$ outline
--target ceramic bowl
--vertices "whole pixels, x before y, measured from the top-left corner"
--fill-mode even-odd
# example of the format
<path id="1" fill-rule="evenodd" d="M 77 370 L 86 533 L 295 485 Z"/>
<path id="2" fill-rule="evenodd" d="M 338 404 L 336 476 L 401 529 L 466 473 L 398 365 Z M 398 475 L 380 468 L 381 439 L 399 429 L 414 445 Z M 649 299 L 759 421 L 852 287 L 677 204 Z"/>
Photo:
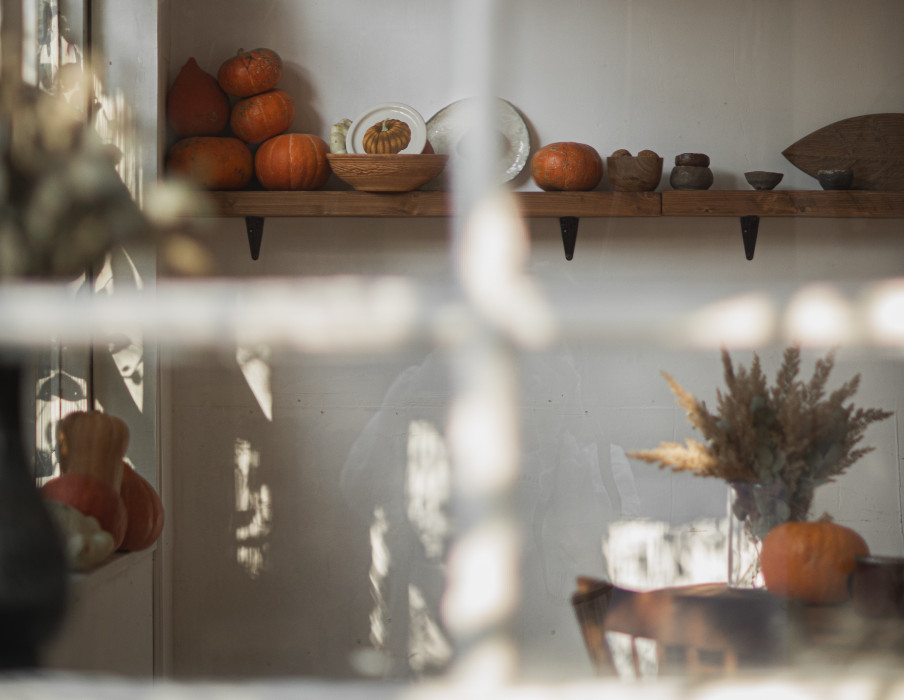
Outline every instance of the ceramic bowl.
<path id="1" fill-rule="evenodd" d="M 817 178 L 824 190 L 843 190 L 850 189 L 853 182 L 853 171 L 849 169 L 832 169 L 828 170 L 819 170 L 817 173 Z"/>
<path id="2" fill-rule="evenodd" d="M 714 179 L 713 172 L 709 167 L 684 165 L 685 166 L 675 166 L 670 173 L 670 184 L 673 189 L 680 190 L 705 190 L 712 186 Z"/>
<path id="3" fill-rule="evenodd" d="M 441 174 L 450 156 L 443 154 L 327 154 L 333 173 L 342 180 L 357 190 L 371 192 L 406 192 L 415 190 L 429 182 Z"/>
<path id="4" fill-rule="evenodd" d="M 783 178 L 783 173 L 757 170 L 759 171 L 750 171 L 744 173 L 745 178 L 752 187 L 757 190 L 771 190 L 780 183 Z"/>
<path id="5" fill-rule="evenodd" d="M 675 166 L 710 167 L 710 159 L 708 155 L 700 153 L 682 153 L 675 156 Z"/>
<path id="6" fill-rule="evenodd" d="M 653 191 L 658 187 L 662 174 L 663 158 L 656 156 L 611 156 L 607 158 L 607 165 L 611 190 L 624 192 Z"/>
<path id="7" fill-rule="evenodd" d="M 855 567 L 850 579 L 850 590 L 855 611 L 862 616 L 877 618 L 904 618 L 904 557 L 871 555 L 855 558 Z"/>

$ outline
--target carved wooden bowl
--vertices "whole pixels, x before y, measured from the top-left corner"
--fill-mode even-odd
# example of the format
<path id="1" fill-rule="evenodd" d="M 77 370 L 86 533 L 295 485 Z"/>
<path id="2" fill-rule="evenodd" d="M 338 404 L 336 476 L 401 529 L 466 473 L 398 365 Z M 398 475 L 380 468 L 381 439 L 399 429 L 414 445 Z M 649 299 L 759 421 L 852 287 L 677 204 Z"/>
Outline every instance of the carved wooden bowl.
<path id="1" fill-rule="evenodd" d="M 633 192 L 642 191 L 653 191 L 659 186 L 663 167 L 663 158 L 656 156 L 636 155 L 638 156 L 611 156 L 607 158 L 607 164 L 610 186 L 615 191 Z"/>
<path id="2" fill-rule="evenodd" d="M 342 180 L 357 190 L 372 192 L 406 192 L 415 190 L 429 182 L 442 173 L 450 156 L 443 154 L 328 154 L 328 159 L 333 172 Z"/>

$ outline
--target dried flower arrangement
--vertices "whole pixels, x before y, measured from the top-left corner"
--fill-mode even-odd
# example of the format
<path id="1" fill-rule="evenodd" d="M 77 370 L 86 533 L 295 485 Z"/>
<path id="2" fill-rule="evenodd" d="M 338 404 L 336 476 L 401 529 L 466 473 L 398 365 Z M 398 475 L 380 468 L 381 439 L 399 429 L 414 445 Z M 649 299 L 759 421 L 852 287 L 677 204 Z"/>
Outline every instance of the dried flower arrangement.
<path id="1" fill-rule="evenodd" d="M 742 366 L 735 369 L 729 353 L 723 349 L 722 358 L 727 394 L 717 390 L 718 410 L 714 413 L 681 386 L 668 373 L 662 373 L 693 426 L 704 434 L 705 444 L 688 438 L 685 445 L 664 441 L 658 448 L 629 452 L 628 456 L 678 471 L 688 471 L 699 476 L 725 479 L 736 491 L 735 514 L 758 540 L 774 525 L 789 520 L 806 521 L 816 486 L 831 481 L 873 448 L 858 446 L 868 425 L 889 418 L 893 413 L 877 409 L 864 409 L 844 404 L 859 389 L 859 374 L 826 397 L 826 383 L 835 361 L 834 350 L 816 363 L 812 378 L 807 382 L 797 379 L 800 366 L 800 348 L 792 346 L 785 350 L 774 387 L 769 388 L 756 353 L 749 371 Z"/>

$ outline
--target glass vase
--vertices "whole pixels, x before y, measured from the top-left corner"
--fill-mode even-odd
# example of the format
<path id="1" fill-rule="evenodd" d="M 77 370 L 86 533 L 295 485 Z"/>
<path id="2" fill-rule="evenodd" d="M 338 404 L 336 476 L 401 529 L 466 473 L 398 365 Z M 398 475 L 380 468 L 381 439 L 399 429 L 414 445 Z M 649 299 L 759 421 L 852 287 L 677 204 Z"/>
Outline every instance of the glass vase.
<path id="1" fill-rule="evenodd" d="M 764 585 L 760 567 L 760 551 L 762 540 L 772 527 L 789 519 L 790 511 L 786 489 L 781 483 L 765 484 L 753 482 L 730 482 L 728 492 L 728 564 L 727 579 L 729 586 L 739 588 L 758 588 Z"/>

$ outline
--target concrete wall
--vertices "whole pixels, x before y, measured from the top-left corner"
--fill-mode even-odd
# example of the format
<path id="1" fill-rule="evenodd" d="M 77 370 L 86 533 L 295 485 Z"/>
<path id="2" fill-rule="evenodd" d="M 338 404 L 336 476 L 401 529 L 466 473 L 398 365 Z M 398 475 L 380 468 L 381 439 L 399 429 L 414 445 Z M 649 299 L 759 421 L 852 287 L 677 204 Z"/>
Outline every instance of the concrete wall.
<path id="1" fill-rule="evenodd" d="M 226 349 L 203 357 L 168 356 L 160 431 L 171 482 L 172 672 L 179 677 L 281 675 L 410 677 L 442 666 L 451 649 L 437 612 L 450 519 L 444 428 L 450 391 L 444 356 L 416 350 L 374 360 L 288 356 L 261 348 Z M 786 162 L 780 151 L 821 126 L 858 114 L 904 111 L 904 7 L 896 0 L 785 0 L 781 2 L 514 0 L 498 3 L 496 92 L 522 110 L 536 147 L 560 139 L 586 142 L 605 155 L 619 148 L 655 150 L 666 158 L 665 181 L 673 155 L 691 150 L 711 155 L 717 188 L 747 188 L 742 172 L 760 168 L 785 172 L 782 188 L 817 189 L 818 183 Z M 667 370 L 697 396 L 712 402 L 722 376 L 718 352 L 573 344 L 522 358 L 523 459 L 517 494 L 525 551 L 519 643 L 531 675 L 577 677 L 591 672 L 568 601 L 577 574 L 606 575 L 628 586 L 724 578 L 725 486 L 621 460 L 618 452 L 693 435 L 658 371 Z M 636 314 L 702 294 L 787 293 L 812 282 L 825 282 L 853 300 L 870 281 L 900 275 L 904 258 L 900 221 L 763 219 L 755 260 L 745 261 L 736 219 L 588 219 L 581 221 L 575 260 L 566 263 L 555 219 L 529 221 L 532 247 L 528 271 L 549 292 Z M 456 37 L 470 34 L 454 3 L 434 0 L 259 2 L 192 1 L 172 4 L 167 55 L 170 81 L 191 55 L 211 74 L 238 48 L 275 48 L 287 63 L 283 85 L 299 106 L 293 130 L 327 136 L 330 124 L 384 101 L 405 101 L 427 117 L 469 93 L 467 79 L 456 71 Z M 201 232 L 223 276 L 238 279 L 285 275 L 400 274 L 443 290 L 452 279 L 447 223 L 440 220 L 313 219 L 268 219 L 260 261 L 250 260 L 242 219 L 214 220 Z M 862 531 L 875 552 L 904 554 L 901 520 L 901 414 L 869 430 L 866 441 L 877 448 L 836 483 L 821 488 L 814 508 Z M 841 347 L 833 381 L 863 373 L 857 404 L 900 410 L 904 380 L 900 361 L 886 354 Z M 759 350 L 770 377 L 778 367 L 785 337 Z M 806 352 L 803 374 L 808 377 L 820 349 Z M 525 173 L 513 183 L 518 190 L 536 189 Z M 744 365 L 752 358 L 746 349 L 733 355 Z"/>

